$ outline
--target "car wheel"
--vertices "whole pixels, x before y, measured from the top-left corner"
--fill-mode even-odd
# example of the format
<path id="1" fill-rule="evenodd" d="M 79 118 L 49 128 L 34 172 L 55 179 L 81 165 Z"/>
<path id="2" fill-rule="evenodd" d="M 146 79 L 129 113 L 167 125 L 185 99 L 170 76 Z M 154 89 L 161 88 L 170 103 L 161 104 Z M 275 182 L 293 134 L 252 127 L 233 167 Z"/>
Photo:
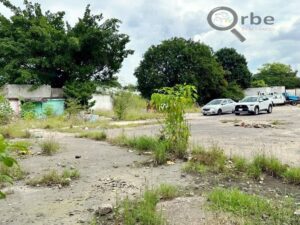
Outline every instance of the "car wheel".
<path id="1" fill-rule="evenodd" d="M 222 115 L 222 110 L 220 108 L 217 113 L 218 115 Z"/>
<path id="2" fill-rule="evenodd" d="M 292 101 L 291 105 L 296 106 L 297 104 L 297 102 L 296 101 Z"/>
<path id="3" fill-rule="evenodd" d="M 271 105 L 269 105 L 267 112 L 270 113 L 272 113 L 272 110 L 273 106 Z"/>
<path id="4" fill-rule="evenodd" d="M 254 115 L 258 115 L 259 113 L 259 107 L 256 106 L 254 110 Z"/>

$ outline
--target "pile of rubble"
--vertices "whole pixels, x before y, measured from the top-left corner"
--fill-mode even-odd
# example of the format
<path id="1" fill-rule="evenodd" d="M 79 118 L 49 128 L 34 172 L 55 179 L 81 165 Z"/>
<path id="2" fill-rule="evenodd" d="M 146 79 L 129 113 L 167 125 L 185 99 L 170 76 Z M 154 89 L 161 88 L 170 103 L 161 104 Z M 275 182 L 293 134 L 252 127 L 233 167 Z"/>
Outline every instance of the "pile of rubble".
<path id="1" fill-rule="evenodd" d="M 248 123 L 242 122 L 240 123 L 235 123 L 234 126 L 248 128 L 274 128 L 277 127 L 273 125 L 268 123 Z"/>

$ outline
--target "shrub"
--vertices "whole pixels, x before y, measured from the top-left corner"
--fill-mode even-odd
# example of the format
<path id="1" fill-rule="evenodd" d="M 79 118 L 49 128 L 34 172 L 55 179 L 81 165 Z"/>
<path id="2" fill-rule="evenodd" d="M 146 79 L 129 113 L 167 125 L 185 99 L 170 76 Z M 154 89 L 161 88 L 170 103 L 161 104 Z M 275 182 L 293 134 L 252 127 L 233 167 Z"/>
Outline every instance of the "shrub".
<path id="1" fill-rule="evenodd" d="M 40 144 L 42 151 L 43 154 L 46 155 L 50 155 L 48 156 L 52 155 L 57 152 L 60 148 L 60 144 L 55 140 L 51 138 L 46 140 L 45 140 Z"/>
<path id="2" fill-rule="evenodd" d="M 35 107 L 34 103 L 32 102 L 24 102 L 21 106 L 21 114 L 22 118 L 24 118 L 26 120 L 31 120 L 36 118 Z"/>
<path id="3" fill-rule="evenodd" d="M 86 138 L 98 141 L 101 141 L 106 140 L 107 136 L 105 132 L 103 131 L 95 131 L 91 132 L 83 132 L 76 136 L 76 137 L 81 138 Z"/>
<path id="4" fill-rule="evenodd" d="M 15 142 L 11 143 L 11 144 L 8 149 L 10 150 L 8 151 L 12 151 L 15 152 L 19 155 L 26 155 L 30 154 L 30 152 L 29 148 L 31 145 L 31 143 L 26 141 L 19 141 Z"/>
<path id="5" fill-rule="evenodd" d="M 204 165 L 197 162 L 194 162 L 190 161 L 186 163 L 183 168 L 183 171 L 187 173 L 201 174 L 205 174 L 203 173 L 207 172 L 208 168 Z"/>
<path id="6" fill-rule="evenodd" d="M 10 121 L 13 115 L 13 111 L 8 100 L 2 96 L 0 94 L 0 125 L 8 124 Z"/>
<path id="7" fill-rule="evenodd" d="M 186 85 L 177 85 L 174 87 L 166 87 L 161 89 L 156 93 L 152 94 L 151 99 L 151 104 L 153 104 L 159 112 L 163 113 L 165 117 L 163 128 L 163 136 L 168 143 L 169 151 L 173 153 L 176 157 L 180 158 L 184 158 L 186 156 L 188 144 L 188 140 L 190 135 L 190 128 L 185 118 L 184 117 L 185 109 L 189 107 L 194 104 L 196 97 L 197 99 L 196 89 L 194 86 Z"/>
<path id="8" fill-rule="evenodd" d="M 244 158 L 236 156 L 235 155 L 232 159 L 233 165 L 234 163 L 234 168 L 239 172 L 246 172 L 248 168 L 247 160 Z"/>
<path id="9" fill-rule="evenodd" d="M 126 114 L 128 109 L 130 105 L 130 99 L 132 95 L 132 93 L 126 91 L 122 91 L 114 95 L 113 100 L 113 109 L 116 116 L 118 120 L 122 120 L 125 119 Z"/>

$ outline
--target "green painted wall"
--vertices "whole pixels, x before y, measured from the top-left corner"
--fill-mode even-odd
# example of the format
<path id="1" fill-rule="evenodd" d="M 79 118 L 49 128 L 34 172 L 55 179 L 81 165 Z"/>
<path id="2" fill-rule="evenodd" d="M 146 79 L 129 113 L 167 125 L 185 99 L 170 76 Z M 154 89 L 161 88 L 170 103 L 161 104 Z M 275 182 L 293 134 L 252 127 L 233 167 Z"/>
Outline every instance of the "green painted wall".
<path id="1" fill-rule="evenodd" d="M 35 107 L 35 112 L 38 118 L 39 117 L 43 117 L 45 116 L 45 112 L 49 107 L 53 110 L 53 114 L 58 116 L 59 115 L 63 115 L 64 111 L 64 99 L 50 99 L 45 102 L 36 102 L 34 103 Z"/>

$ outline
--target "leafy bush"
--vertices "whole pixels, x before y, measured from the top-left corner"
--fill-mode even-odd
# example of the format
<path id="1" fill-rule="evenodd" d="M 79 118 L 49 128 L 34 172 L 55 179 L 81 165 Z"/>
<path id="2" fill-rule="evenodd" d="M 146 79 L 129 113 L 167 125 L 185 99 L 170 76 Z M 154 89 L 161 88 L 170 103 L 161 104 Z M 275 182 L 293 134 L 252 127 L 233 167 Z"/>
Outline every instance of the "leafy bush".
<path id="1" fill-rule="evenodd" d="M 13 115 L 13 111 L 8 100 L 2 96 L 0 94 L 0 125 L 8 124 L 11 119 Z"/>
<path id="2" fill-rule="evenodd" d="M 163 135 L 164 139 L 168 142 L 169 151 L 173 153 L 177 158 L 182 158 L 187 154 L 188 141 L 190 134 L 190 129 L 188 123 L 184 117 L 185 109 L 193 105 L 197 97 L 196 90 L 195 86 L 185 85 L 177 85 L 173 88 L 168 87 L 160 89 L 157 93 L 152 94 L 151 99 L 151 103 L 155 106 L 157 110 L 165 115 L 165 119 L 163 127 Z"/>
<path id="3" fill-rule="evenodd" d="M 31 120 L 36 118 L 35 107 L 34 103 L 32 102 L 24 102 L 21 106 L 21 114 L 22 118 L 24 118 L 26 120 Z"/>
<path id="4" fill-rule="evenodd" d="M 125 119 L 126 114 L 128 109 L 130 105 L 130 98 L 132 97 L 132 93 L 126 91 L 122 91 L 114 95 L 113 100 L 113 109 L 115 114 L 117 118 L 117 119 L 121 120 Z"/>

